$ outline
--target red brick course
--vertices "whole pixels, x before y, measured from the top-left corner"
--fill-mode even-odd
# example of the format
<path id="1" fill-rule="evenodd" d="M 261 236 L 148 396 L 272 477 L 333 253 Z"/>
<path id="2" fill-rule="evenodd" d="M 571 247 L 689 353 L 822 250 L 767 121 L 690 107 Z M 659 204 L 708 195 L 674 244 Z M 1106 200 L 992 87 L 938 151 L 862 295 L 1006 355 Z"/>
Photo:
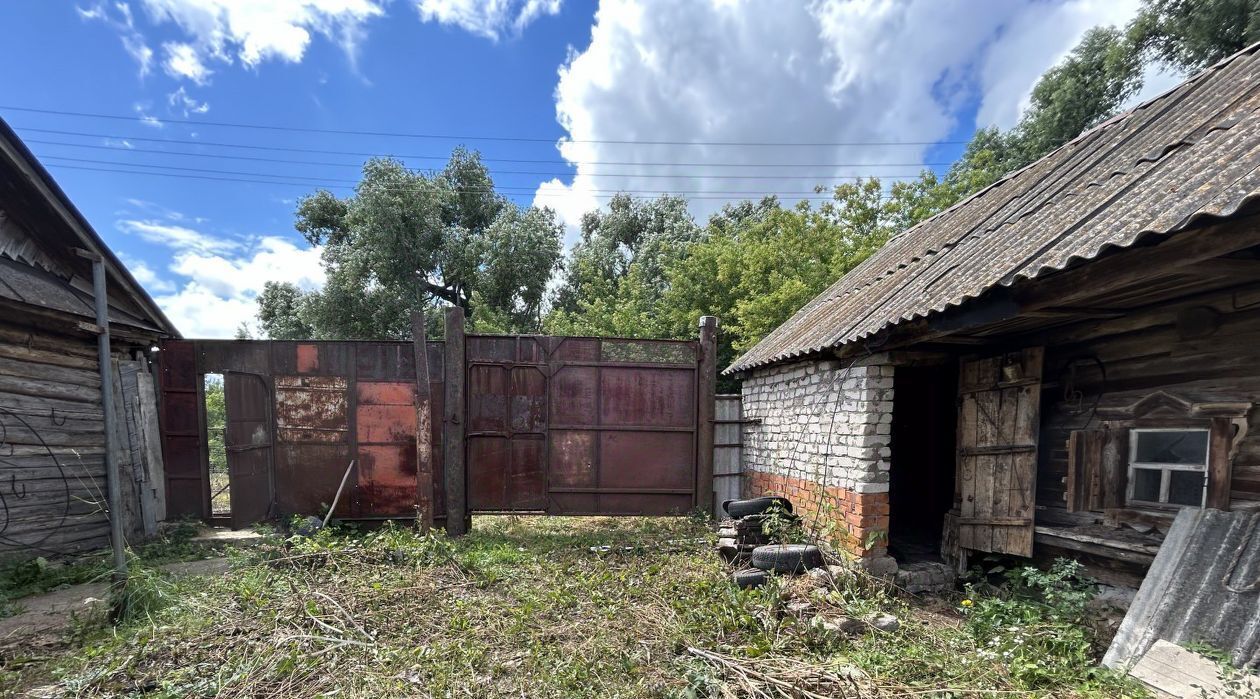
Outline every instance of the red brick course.
<path id="1" fill-rule="evenodd" d="M 813 482 L 761 471 L 745 471 L 743 489 L 747 497 L 774 495 L 788 498 L 793 504 L 794 510 L 816 529 L 820 528 L 822 518 L 831 518 L 841 539 L 840 544 L 852 554 L 865 558 L 886 555 L 887 535 L 889 524 L 889 504 L 888 493 L 858 493 L 839 487 L 827 487 Z"/>

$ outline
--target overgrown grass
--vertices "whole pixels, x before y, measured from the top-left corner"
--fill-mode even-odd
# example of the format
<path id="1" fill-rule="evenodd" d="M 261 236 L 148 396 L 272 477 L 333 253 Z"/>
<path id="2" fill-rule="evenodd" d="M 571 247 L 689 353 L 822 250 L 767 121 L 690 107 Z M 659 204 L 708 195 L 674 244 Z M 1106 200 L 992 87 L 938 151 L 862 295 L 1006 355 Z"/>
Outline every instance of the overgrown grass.
<path id="1" fill-rule="evenodd" d="M 809 577 L 775 581 L 760 590 L 738 590 L 711 548 L 713 537 L 703 525 L 686 519 L 581 518 L 478 518 L 470 536 L 455 540 L 390 526 L 367 534 L 335 529 L 242 552 L 228 576 L 165 583 L 163 604 L 154 604 L 116 629 L 105 630 L 69 652 L 0 676 L 0 687 L 15 692 L 43 684 L 47 696 L 246 697 L 706 697 L 767 696 L 931 696 L 923 691 L 949 689 L 935 696 L 979 696 L 994 692 L 1048 696 L 1118 696 L 1136 691 L 1109 674 L 1092 671 L 1092 660 L 1074 657 L 1035 677 L 1012 671 L 1010 663 L 983 655 L 990 637 L 1006 637 L 1008 628 L 981 626 L 947 606 L 934 612 L 895 598 L 857 573 L 844 573 L 826 585 L 811 585 Z M 860 618 L 873 612 L 891 612 L 903 621 L 898 631 L 848 634 L 826 628 L 818 619 Z"/>
<path id="2" fill-rule="evenodd" d="M 0 563 L 0 618 L 22 611 L 21 598 L 50 591 L 64 586 L 109 580 L 112 572 L 112 553 L 108 550 L 86 554 L 66 561 L 50 561 L 43 557 Z M 163 529 L 158 537 L 129 552 L 131 565 L 155 566 L 171 562 L 202 558 L 217 553 L 214 547 L 192 541 L 199 529 L 193 522 L 180 522 Z"/>

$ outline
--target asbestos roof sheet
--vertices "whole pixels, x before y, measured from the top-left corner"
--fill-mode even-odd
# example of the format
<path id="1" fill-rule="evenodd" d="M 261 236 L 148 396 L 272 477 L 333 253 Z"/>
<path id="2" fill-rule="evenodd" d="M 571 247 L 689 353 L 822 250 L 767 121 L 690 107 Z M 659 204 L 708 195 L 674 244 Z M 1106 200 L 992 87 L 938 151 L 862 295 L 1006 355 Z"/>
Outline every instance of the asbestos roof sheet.
<path id="1" fill-rule="evenodd" d="M 1211 509 L 1184 508 L 1178 514 L 1102 662 L 1108 667 L 1128 670 L 1157 640 L 1164 640 L 1181 645 L 1202 642 L 1227 653 L 1235 666 L 1256 667 L 1260 662 L 1260 511 L 1225 512 Z"/>
<path id="2" fill-rule="evenodd" d="M 958 306 L 988 290 L 1063 269 L 1074 261 L 1091 259 L 1108 249 L 1129 247 L 1147 234 L 1168 234 L 1184 229 L 1203 217 L 1230 217 L 1260 193 L 1260 50 L 1260 43 L 1227 59 L 1164 94 L 1090 130 L 1045 157 L 899 235 L 800 310 L 727 369 L 728 374 L 857 342 L 889 327 Z"/>

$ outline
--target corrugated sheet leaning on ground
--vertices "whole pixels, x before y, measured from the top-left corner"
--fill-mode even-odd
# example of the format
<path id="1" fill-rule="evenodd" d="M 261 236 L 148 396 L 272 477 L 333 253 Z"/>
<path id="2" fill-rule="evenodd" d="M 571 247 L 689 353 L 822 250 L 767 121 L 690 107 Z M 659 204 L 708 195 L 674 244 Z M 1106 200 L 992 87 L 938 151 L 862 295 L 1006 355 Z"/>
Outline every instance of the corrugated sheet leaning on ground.
<path id="1" fill-rule="evenodd" d="M 1260 665 L 1260 530 L 1260 511 L 1227 512 L 1186 508 L 1179 512 L 1102 663 L 1108 667 L 1128 669 L 1160 638 L 1177 644 L 1204 643 L 1229 653 L 1236 667 Z"/>
<path id="2" fill-rule="evenodd" d="M 1092 259 L 1108 248 L 1130 246 L 1147 234 L 1168 234 L 1187 227 L 1203 216 L 1229 217 L 1260 193 L 1260 48 L 1259 43 L 1223 61 L 1168 92 L 1085 133 L 1040 160 L 899 235 L 799 311 L 726 370 L 738 371 L 836 347 L 866 338 L 885 328 L 962 304 L 992 288 L 1060 270 L 1075 260 Z"/>

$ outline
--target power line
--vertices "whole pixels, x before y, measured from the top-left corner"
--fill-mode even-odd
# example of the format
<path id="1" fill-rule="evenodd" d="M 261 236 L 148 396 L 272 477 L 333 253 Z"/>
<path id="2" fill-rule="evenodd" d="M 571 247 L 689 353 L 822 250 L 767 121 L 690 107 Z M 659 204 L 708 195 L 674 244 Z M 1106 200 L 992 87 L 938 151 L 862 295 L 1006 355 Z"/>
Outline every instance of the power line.
<path id="1" fill-rule="evenodd" d="M 967 141 L 854 141 L 822 142 L 726 141 L 689 141 L 610 139 L 570 139 L 531 137 L 376 131 L 289 126 L 168 118 L 159 121 L 192 125 L 198 127 L 216 127 L 313 134 L 466 141 L 517 142 L 556 144 L 562 140 L 572 143 L 627 145 L 704 146 L 769 147 L 841 147 L 874 146 L 884 147 L 907 146 L 960 145 Z M 135 122 L 139 119 L 134 115 L 104 114 L 0 105 L 0 109 L 30 113 Z"/>
<path id="2" fill-rule="evenodd" d="M 366 158 L 392 158 L 421 160 L 448 161 L 451 155 L 415 155 L 361 151 L 349 151 L 204 141 L 192 139 L 160 138 L 14 126 L 17 130 L 37 133 L 153 143 L 161 143 L 244 149 L 248 150 L 302 153 L 318 155 L 339 155 Z M 652 166 L 724 167 L 738 168 L 763 167 L 785 168 L 814 167 L 824 168 L 877 166 L 900 167 L 924 167 L 949 166 L 953 162 L 886 162 L 794 163 L 678 162 L 644 161 L 582 161 L 573 165 Z M 481 158 L 485 162 L 544 164 L 555 164 L 558 159 Z"/>
<path id="3" fill-rule="evenodd" d="M 729 200 L 741 197 L 748 198 L 762 198 L 768 196 L 781 196 L 794 200 L 831 201 L 833 197 L 812 192 L 807 195 L 784 192 L 751 191 L 671 190 L 567 190 L 563 192 L 538 191 L 527 188 L 514 188 L 520 190 L 509 194 L 530 195 L 538 197 L 563 197 L 573 193 L 588 195 L 598 198 L 609 198 L 619 194 L 626 194 L 642 196 L 685 195 L 693 192 L 703 196 L 686 196 L 690 200 Z M 289 186 L 308 188 L 315 186 L 310 183 L 281 180 L 267 180 L 165 172 L 142 171 L 49 163 L 49 167 L 59 169 L 198 180 Z M 424 191 L 412 186 L 377 186 L 387 191 Z M 504 188 L 473 190 L 453 190 L 462 193 L 474 193 L 503 192 Z M 332 184 L 326 189 L 356 189 L 352 184 Z M 881 196 L 880 200 L 887 200 L 888 196 Z"/>
<path id="4" fill-rule="evenodd" d="M 791 180 L 858 180 L 876 178 L 916 178 L 919 173 L 870 173 L 859 175 L 816 174 L 798 175 L 714 175 L 698 173 L 614 173 L 600 172 L 596 173 L 582 173 L 583 176 L 667 179 Z M 25 143 L 111 151 L 120 154 L 145 154 L 223 159 L 243 161 L 351 168 L 361 169 L 361 164 L 228 155 L 154 149 L 118 147 L 106 145 L 82 144 L 34 139 L 25 139 Z M 559 176 L 573 176 L 574 172 L 523 170 L 491 170 L 492 174 Z M 48 158 L 74 159 L 67 156 L 49 155 Z M 425 171 L 412 167 L 411 172 L 417 173 Z M 134 163 L 115 163 L 129 165 Z"/>

